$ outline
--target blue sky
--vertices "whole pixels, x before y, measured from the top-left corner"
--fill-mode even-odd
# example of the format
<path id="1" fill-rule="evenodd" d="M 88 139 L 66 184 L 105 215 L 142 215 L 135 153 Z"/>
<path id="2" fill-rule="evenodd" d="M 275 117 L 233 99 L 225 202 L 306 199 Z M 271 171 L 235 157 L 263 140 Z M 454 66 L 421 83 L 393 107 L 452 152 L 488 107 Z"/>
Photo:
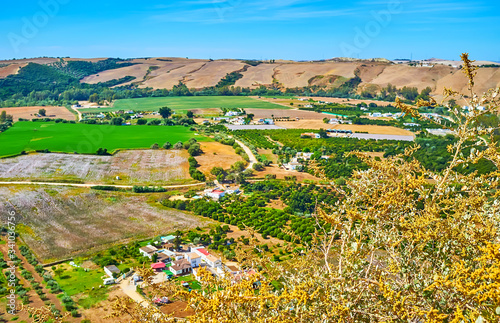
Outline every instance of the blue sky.
<path id="1" fill-rule="evenodd" d="M 23 0 L 3 3 L 0 19 L 0 59 L 47 56 L 96 57 L 136 57 L 167 56 L 197 58 L 231 58 L 308 60 L 347 56 L 363 58 L 379 57 L 424 59 L 434 57 L 457 60 L 461 52 L 469 52 L 474 59 L 500 61 L 500 5 L 498 1 L 435 1 L 423 0 L 351 1 L 311 0 L 193 0 L 175 1 L 85 0 Z"/>

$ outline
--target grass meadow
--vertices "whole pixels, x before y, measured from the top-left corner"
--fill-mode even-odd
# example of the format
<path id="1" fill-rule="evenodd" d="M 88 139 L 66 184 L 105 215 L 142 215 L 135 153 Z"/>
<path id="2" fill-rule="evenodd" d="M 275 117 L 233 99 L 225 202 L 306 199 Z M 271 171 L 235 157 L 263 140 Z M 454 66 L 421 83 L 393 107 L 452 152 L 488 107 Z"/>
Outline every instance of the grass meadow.
<path id="1" fill-rule="evenodd" d="M 100 112 L 110 112 L 122 110 L 145 111 L 156 111 L 163 106 L 167 106 L 172 109 L 177 113 L 184 114 L 189 110 L 222 108 L 265 109 L 286 109 L 286 107 L 279 105 L 247 97 L 217 96 L 190 96 L 186 97 L 164 97 L 148 98 L 126 99 L 117 100 L 111 108 L 81 109 L 80 111 L 84 113 L 87 112 L 91 113 Z"/>
<path id="2" fill-rule="evenodd" d="M 106 148 L 110 153 L 120 149 L 133 149 L 148 148 L 155 143 L 161 145 L 167 141 L 173 144 L 179 141 L 185 142 L 196 135 L 184 126 L 123 126 L 76 124 L 48 122 L 17 122 L 11 128 L 0 134 L 0 158 L 19 154 L 23 151 L 48 150 L 52 152 L 91 154 L 95 153 L 98 148 Z M 207 137 L 196 136 L 197 141 L 208 141 Z"/>

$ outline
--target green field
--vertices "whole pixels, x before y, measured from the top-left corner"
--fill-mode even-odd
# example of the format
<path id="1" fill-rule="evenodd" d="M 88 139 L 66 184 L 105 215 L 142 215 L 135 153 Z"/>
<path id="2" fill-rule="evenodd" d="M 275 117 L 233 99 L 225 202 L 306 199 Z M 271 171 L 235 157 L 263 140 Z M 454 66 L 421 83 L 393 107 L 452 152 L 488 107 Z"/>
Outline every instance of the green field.
<path id="1" fill-rule="evenodd" d="M 0 157 L 12 156 L 25 151 L 43 150 L 47 149 L 51 152 L 58 152 L 91 154 L 96 152 L 98 148 L 105 148 L 110 152 L 120 149 L 133 149 L 148 148 L 155 143 L 161 145 L 167 141 L 173 144 L 179 141 L 184 142 L 194 137 L 200 141 L 206 141 L 210 139 L 202 136 L 197 136 L 186 127 L 180 126 L 121 126 L 77 124 L 46 122 L 17 122 L 5 132 L 0 134 Z"/>
<path id="2" fill-rule="evenodd" d="M 287 109 L 287 107 L 246 97 L 218 96 L 191 96 L 187 97 L 166 97 L 148 98 L 126 99 L 117 100 L 112 107 L 108 108 L 88 109 L 79 109 L 83 113 L 87 112 L 91 113 L 100 112 L 109 112 L 122 110 L 145 111 L 156 111 L 163 106 L 167 106 L 179 113 L 184 114 L 189 110 L 199 109 L 220 108 L 228 108 L 279 109 Z"/>

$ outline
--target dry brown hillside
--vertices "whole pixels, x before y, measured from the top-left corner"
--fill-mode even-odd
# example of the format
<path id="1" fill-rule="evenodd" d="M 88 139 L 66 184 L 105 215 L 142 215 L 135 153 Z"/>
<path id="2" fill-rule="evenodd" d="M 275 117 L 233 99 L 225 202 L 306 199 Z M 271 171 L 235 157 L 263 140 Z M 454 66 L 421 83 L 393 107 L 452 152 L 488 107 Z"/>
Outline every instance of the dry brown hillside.
<path id="1" fill-rule="evenodd" d="M 406 86 L 416 87 L 420 90 L 430 86 L 434 94 L 439 95 L 445 86 L 459 90 L 466 90 L 467 84 L 466 80 L 458 68 L 457 62 L 434 59 L 420 62 L 425 66 L 410 66 L 405 62 L 398 64 L 385 60 L 379 59 L 371 61 L 364 61 L 353 59 L 334 59 L 326 61 L 308 62 L 277 61 L 272 63 L 265 63 L 255 66 L 251 66 L 240 60 L 211 60 L 163 57 L 157 58 L 141 58 L 132 60 L 136 65 L 101 72 L 84 78 L 81 82 L 94 84 L 128 76 L 137 77 L 132 82 L 143 88 L 148 87 L 155 89 L 170 89 L 181 81 L 189 87 L 197 89 L 216 85 L 226 74 L 238 71 L 244 76 L 235 82 L 235 86 L 254 88 L 264 85 L 278 84 L 282 88 L 290 88 L 314 85 L 322 87 L 334 87 L 357 75 L 361 78 L 360 91 L 378 92 L 381 88 L 391 84 L 399 88 Z M 486 89 L 500 86 L 500 67 L 492 68 L 479 68 L 475 84 L 480 93 Z M 0 61 L 0 78 L 16 73 L 20 68 L 30 62 L 42 64 L 50 64 L 59 60 L 55 58 L 36 58 L 19 60 Z M 95 62 L 106 58 L 79 59 L 75 58 L 66 58 L 66 60 L 86 60 Z M 491 64 L 491 62 L 480 61 L 476 64 Z"/>

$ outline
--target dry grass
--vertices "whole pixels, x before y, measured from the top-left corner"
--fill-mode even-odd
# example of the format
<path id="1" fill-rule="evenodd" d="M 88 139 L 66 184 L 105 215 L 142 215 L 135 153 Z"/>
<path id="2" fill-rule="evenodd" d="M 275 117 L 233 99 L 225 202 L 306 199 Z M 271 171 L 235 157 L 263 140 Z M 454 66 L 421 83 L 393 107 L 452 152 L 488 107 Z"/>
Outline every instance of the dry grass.
<path id="1" fill-rule="evenodd" d="M 149 195 L 141 195 L 129 193 L 105 192 L 92 191 L 87 189 L 76 189 L 57 187 L 47 188 L 19 187 L 12 186 L 8 187 L 0 187 L 0 211 L 3 220 L 8 210 L 13 209 L 17 211 L 18 231 L 23 239 L 39 257 L 47 261 L 87 254 L 108 248 L 110 244 L 125 242 L 129 239 L 149 237 L 174 231 L 178 229 L 184 230 L 204 225 L 208 221 L 176 210 L 160 208 L 150 205 L 147 200 Z"/>
<path id="2" fill-rule="evenodd" d="M 46 109 L 46 116 L 40 118 L 50 118 L 52 119 L 59 118 L 67 120 L 75 120 L 76 116 L 67 109 L 68 108 L 57 106 L 30 106 L 28 107 L 20 107 L 0 108 L 0 113 L 5 110 L 7 114 L 14 116 L 13 117 L 16 122 L 19 118 L 30 119 L 40 119 L 36 115 L 40 109 Z"/>
<path id="3" fill-rule="evenodd" d="M 227 238 L 233 238 L 236 240 L 241 237 L 250 238 L 251 240 L 251 235 L 248 231 L 244 230 L 240 230 L 237 226 L 229 225 L 228 225 L 231 231 L 227 233 Z M 273 237 L 268 236 L 268 239 L 264 239 L 260 233 L 256 232 L 254 232 L 254 236 L 259 240 L 259 243 L 268 243 L 266 244 L 271 245 L 281 244 L 284 242 L 283 241 Z"/>
<path id="4" fill-rule="evenodd" d="M 274 165 L 267 166 L 264 171 L 258 172 L 255 173 L 255 177 L 260 178 L 264 178 L 266 175 L 271 174 L 276 175 L 277 179 L 283 179 L 288 176 L 295 176 L 298 182 L 303 182 L 301 181 L 307 180 L 319 182 L 319 181 L 323 180 L 310 174 L 309 173 L 293 171 L 288 171 L 273 164 Z"/>
<path id="5" fill-rule="evenodd" d="M 0 67 L 0 78 L 4 78 L 8 76 L 13 74 L 17 74 L 17 73 L 20 68 L 25 66 L 25 64 L 10 64 L 10 65 L 2 67 Z"/>
<path id="6" fill-rule="evenodd" d="M 200 156 L 196 157 L 196 159 L 200 165 L 199 170 L 208 175 L 213 167 L 221 167 L 227 170 L 232 165 L 238 161 L 243 161 L 242 157 L 236 154 L 232 146 L 224 145 L 218 142 L 202 142 L 200 144 L 204 154 Z"/>
<path id="7" fill-rule="evenodd" d="M 189 173 L 188 155 L 186 151 L 172 150 L 128 150 L 119 152 L 113 156 L 76 155 L 68 154 L 33 154 L 0 160 L 0 178 L 7 179 L 49 179 L 54 180 L 75 179 L 87 182 L 102 182 L 110 184 L 148 184 L 153 185 L 192 182 Z M 116 180 L 116 176 L 120 176 L 121 180 Z"/>

